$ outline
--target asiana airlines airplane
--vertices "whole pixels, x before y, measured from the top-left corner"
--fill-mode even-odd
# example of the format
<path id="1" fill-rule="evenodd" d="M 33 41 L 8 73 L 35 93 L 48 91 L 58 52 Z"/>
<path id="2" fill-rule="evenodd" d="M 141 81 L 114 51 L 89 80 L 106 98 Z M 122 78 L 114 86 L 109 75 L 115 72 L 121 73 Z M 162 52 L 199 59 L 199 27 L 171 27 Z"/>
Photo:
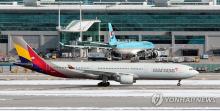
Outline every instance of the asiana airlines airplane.
<path id="1" fill-rule="evenodd" d="M 70 62 L 56 61 L 46 61 L 42 58 L 26 43 L 22 37 L 13 37 L 12 39 L 18 55 L 21 61 L 13 64 L 30 69 L 41 73 L 53 76 L 65 78 L 73 78 L 88 79 L 101 80 L 101 82 L 97 85 L 106 87 L 110 85 L 109 80 L 113 80 L 118 82 L 121 84 L 132 84 L 136 82 L 136 80 L 146 80 L 150 79 L 161 80 L 178 80 L 177 86 L 180 86 L 180 80 L 190 78 L 199 74 L 198 72 L 191 67 L 186 65 L 177 64 L 169 63 L 126 63 L 120 62 L 122 63 L 116 62 L 76 62 L 68 61 Z"/>

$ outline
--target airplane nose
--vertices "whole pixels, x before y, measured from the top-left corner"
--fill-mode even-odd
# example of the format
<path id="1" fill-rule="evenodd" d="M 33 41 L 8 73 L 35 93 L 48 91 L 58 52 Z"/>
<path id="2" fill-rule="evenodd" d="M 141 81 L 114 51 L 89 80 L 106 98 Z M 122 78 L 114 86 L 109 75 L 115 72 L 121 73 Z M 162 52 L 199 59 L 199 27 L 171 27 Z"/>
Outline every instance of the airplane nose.
<path id="1" fill-rule="evenodd" d="M 195 76 L 199 74 L 199 72 L 195 70 L 194 69 L 192 75 Z"/>

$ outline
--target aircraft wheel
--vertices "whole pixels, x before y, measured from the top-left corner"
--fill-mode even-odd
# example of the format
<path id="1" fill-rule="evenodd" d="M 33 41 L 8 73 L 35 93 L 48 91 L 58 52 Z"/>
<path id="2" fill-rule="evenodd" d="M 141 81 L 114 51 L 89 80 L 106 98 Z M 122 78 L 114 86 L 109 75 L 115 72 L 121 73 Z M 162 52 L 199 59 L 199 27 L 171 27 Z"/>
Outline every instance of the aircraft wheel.
<path id="1" fill-rule="evenodd" d="M 107 87 L 108 86 L 106 82 L 105 84 L 104 82 L 103 87 Z"/>
<path id="2" fill-rule="evenodd" d="M 104 87 L 107 87 L 111 84 L 108 82 L 104 83 L 103 84 Z"/>
<path id="3" fill-rule="evenodd" d="M 105 82 L 101 82 L 97 84 L 97 86 L 101 86 L 105 87 L 110 86 L 110 83 L 109 82 L 103 83 Z"/>
<path id="4" fill-rule="evenodd" d="M 112 57 L 108 57 L 107 59 L 108 61 L 112 61 Z"/>
<path id="5" fill-rule="evenodd" d="M 103 82 L 100 82 L 96 85 L 99 86 L 103 86 Z"/>
<path id="6" fill-rule="evenodd" d="M 110 86 L 110 82 L 107 82 L 106 85 L 109 86 Z"/>
<path id="7" fill-rule="evenodd" d="M 152 59 L 153 58 L 152 55 L 148 57 L 148 59 Z"/>
<path id="8" fill-rule="evenodd" d="M 181 86 L 181 82 L 180 84 L 181 80 L 179 80 L 177 84 L 177 86 Z"/>

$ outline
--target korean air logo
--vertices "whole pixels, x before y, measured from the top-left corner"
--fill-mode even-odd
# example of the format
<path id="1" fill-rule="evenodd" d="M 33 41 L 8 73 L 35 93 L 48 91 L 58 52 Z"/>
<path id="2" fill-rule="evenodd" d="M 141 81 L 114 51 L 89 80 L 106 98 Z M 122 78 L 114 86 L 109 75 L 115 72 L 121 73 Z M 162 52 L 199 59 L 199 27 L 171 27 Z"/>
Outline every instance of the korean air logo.
<path id="1" fill-rule="evenodd" d="M 162 104 L 163 100 L 163 95 L 160 93 L 157 93 L 153 94 L 153 95 L 151 99 L 152 99 L 152 104 L 155 104 L 153 105 L 158 106 Z"/>

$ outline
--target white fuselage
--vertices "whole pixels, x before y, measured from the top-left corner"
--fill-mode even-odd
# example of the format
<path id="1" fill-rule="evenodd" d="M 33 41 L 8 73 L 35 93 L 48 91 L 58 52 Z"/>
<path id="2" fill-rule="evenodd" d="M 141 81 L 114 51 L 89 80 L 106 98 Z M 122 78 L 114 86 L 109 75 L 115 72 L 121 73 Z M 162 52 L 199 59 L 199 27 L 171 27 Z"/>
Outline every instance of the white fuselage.
<path id="1" fill-rule="evenodd" d="M 121 54 L 124 54 L 135 55 L 139 52 L 143 50 L 145 50 L 145 49 L 131 48 L 133 49 L 129 48 L 118 48 L 116 49 L 115 50 L 115 51 Z"/>
<path id="2" fill-rule="evenodd" d="M 95 75 L 97 76 L 102 75 L 106 75 L 114 73 L 117 74 L 129 74 L 133 75 L 135 79 L 182 79 L 189 78 L 194 76 L 199 73 L 197 71 L 192 69 L 192 67 L 184 65 L 179 64 L 167 63 L 122 63 L 102 62 L 52 62 L 52 63 L 56 69 L 61 69 L 66 72 L 63 72 L 66 76 L 75 78 L 73 77 L 91 78 L 91 75 Z M 68 67 L 73 67 L 71 68 Z"/>

